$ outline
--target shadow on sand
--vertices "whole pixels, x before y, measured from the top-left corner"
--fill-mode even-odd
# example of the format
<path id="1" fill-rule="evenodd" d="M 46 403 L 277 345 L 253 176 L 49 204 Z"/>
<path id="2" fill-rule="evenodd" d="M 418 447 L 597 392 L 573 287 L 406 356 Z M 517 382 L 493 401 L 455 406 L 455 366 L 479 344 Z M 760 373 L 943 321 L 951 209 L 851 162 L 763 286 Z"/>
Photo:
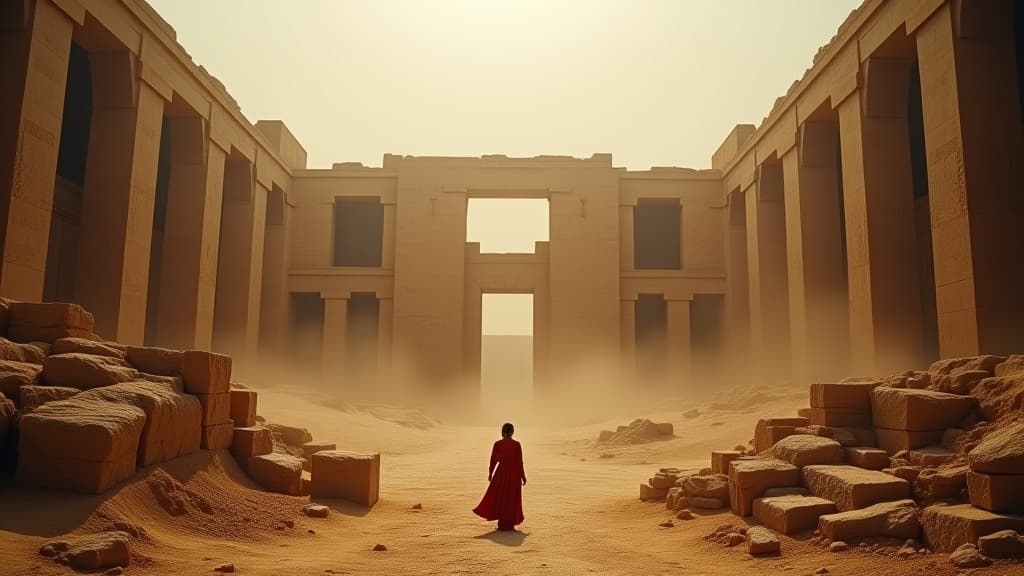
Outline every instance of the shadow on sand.
<path id="1" fill-rule="evenodd" d="M 515 547 L 522 545 L 529 533 L 521 532 L 517 530 L 509 531 L 504 531 L 494 530 L 474 537 L 474 539 L 488 540 L 504 546 Z"/>

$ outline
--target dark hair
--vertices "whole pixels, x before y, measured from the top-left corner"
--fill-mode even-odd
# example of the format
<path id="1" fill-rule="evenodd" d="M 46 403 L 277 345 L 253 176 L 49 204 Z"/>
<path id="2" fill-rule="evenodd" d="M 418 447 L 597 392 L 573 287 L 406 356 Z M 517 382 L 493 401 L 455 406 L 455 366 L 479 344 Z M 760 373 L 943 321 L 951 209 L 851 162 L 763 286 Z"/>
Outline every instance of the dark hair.
<path id="1" fill-rule="evenodd" d="M 502 426 L 501 433 L 503 437 L 511 437 L 514 432 L 514 426 L 510 423 L 507 422 Z"/>

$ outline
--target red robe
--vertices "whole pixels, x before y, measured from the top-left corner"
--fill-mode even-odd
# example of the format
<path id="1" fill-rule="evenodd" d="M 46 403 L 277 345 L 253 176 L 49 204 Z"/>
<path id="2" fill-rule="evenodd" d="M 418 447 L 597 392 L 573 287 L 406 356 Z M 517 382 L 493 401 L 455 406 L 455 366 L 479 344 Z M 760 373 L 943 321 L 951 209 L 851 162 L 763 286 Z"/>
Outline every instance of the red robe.
<path id="1" fill-rule="evenodd" d="M 504 438 L 494 443 L 490 461 L 491 480 L 488 488 L 479 505 L 474 509 L 474 513 L 489 521 L 497 520 L 499 529 L 511 529 L 516 525 L 521 524 L 524 519 L 522 507 L 522 482 L 525 478 L 523 465 L 522 450 L 520 443 L 510 438 Z M 497 464 L 497 473 L 493 471 Z"/>

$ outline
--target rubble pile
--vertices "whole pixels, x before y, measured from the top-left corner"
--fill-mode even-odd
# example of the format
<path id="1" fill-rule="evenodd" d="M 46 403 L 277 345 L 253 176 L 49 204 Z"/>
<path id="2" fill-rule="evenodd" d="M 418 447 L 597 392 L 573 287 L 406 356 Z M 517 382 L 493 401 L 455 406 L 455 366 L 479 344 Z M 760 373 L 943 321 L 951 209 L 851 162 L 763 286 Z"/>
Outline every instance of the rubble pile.
<path id="1" fill-rule="evenodd" d="M 902 372 L 885 378 L 853 378 L 838 382 L 813 383 L 809 389 L 809 405 L 795 416 L 762 417 L 754 428 L 753 450 L 718 450 L 711 452 L 710 467 L 700 471 L 663 468 L 640 487 L 641 500 L 665 500 L 668 509 L 679 511 L 713 500 L 739 517 L 753 517 L 753 526 L 741 529 L 725 524 L 706 538 L 730 547 L 746 543 L 750 555 L 781 552 L 777 534 L 813 533 L 810 540 L 836 553 L 856 547 L 874 549 L 882 542 L 905 543 L 892 557 L 905 558 L 922 553 L 947 553 L 954 567 L 987 566 L 995 558 L 1024 558 L 1024 401 L 1024 360 L 1024 356 L 983 356 L 936 361 L 927 371 Z M 715 494 L 703 493 L 700 488 L 714 486 Z"/>

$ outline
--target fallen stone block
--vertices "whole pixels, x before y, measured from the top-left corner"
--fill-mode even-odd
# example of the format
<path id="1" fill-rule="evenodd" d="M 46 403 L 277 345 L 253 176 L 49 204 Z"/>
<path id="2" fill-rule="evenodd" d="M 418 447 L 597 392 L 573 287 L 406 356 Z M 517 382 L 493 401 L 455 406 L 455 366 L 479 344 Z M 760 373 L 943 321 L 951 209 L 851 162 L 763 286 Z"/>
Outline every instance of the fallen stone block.
<path id="1" fill-rule="evenodd" d="M 778 497 L 763 497 L 754 500 L 754 517 L 762 524 L 782 534 L 790 534 L 806 531 L 813 530 L 817 527 L 819 517 L 826 514 L 832 514 L 837 511 L 834 503 L 823 498 L 799 496 L 782 496 Z"/>
<path id="2" fill-rule="evenodd" d="M 336 450 L 337 448 L 336 444 L 331 442 L 307 442 L 302 445 L 304 459 L 311 459 L 312 455 L 318 452 L 328 450 Z"/>
<path id="3" fill-rule="evenodd" d="M 753 514 L 753 500 L 763 495 L 764 491 L 770 488 L 795 486 L 799 484 L 800 476 L 800 470 L 791 464 L 782 460 L 765 458 L 752 460 L 738 460 L 730 463 L 729 482 L 730 495 L 729 502 L 731 510 L 739 516 L 749 516 Z"/>
<path id="4" fill-rule="evenodd" d="M 665 488 L 655 488 L 646 483 L 640 485 L 640 500 L 643 501 L 657 500 L 666 499 L 669 490 Z"/>
<path id="5" fill-rule="evenodd" d="M 184 353 L 180 351 L 156 347 L 148 347 L 128 346 L 126 350 L 126 357 L 128 362 L 139 371 L 151 374 L 165 376 L 181 376 L 182 372 Z"/>
<path id="6" fill-rule="evenodd" d="M 726 450 L 722 451 L 712 451 L 711 456 L 712 472 L 716 474 L 728 474 L 729 463 L 743 456 L 743 452 L 734 450 Z"/>
<path id="7" fill-rule="evenodd" d="M 312 518 L 324 518 L 328 517 L 330 510 L 327 506 L 314 504 L 308 504 L 303 509 L 303 514 Z"/>
<path id="8" fill-rule="evenodd" d="M 878 447 L 883 449 L 892 454 L 902 451 L 921 448 L 940 443 L 945 430 L 912 431 L 875 428 Z"/>
<path id="9" fill-rule="evenodd" d="M 232 388 L 230 391 L 230 418 L 235 422 L 237 427 L 247 427 L 256 425 L 257 405 L 257 394 L 254 390 Z"/>
<path id="10" fill-rule="evenodd" d="M 217 394 L 196 394 L 202 408 L 202 416 L 201 421 L 203 426 L 209 426 L 227 421 L 231 419 L 231 397 L 229 393 L 219 393 Z"/>
<path id="11" fill-rule="evenodd" d="M 951 466 L 944 466 L 937 469 L 928 469 L 922 470 L 917 479 L 918 485 L 923 493 L 932 499 L 959 498 L 963 490 L 967 489 L 967 474 L 969 470 L 966 465 L 953 465 Z"/>
<path id="12" fill-rule="evenodd" d="M 284 444 L 295 447 L 301 447 L 305 444 L 313 441 L 312 435 L 307 429 L 296 427 L 277 424 L 269 424 L 268 426 L 276 437 Z"/>
<path id="13" fill-rule="evenodd" d="M 255 426 L 251 427 L 234 427 L 231 449 L 232 454 L 240 465 L 246 466 L 250 457 L 268 454 L 273 451 L 273 440 L 269 429 L 262 426 Z"/>
<path id="14" fill-rule="evenodd" d="M 67 303 L 46 303 L 12 302 L 10 306 L 9 323 L 7 334 L 10 339 L 17 342 L 29 342 L 38 341 L 51 343 L 61 338 L 76 337 L 91 339 L 94 322 L 93 316 L 79 305 Z"/>
<path id="15" fill-rule="evenodd" d="M 986 474 L 973 471 L 969 471 L 966 476 L 969 499 L 972 505 L 992 512 L 1013 513 L 1024 513 L 1024 474 Z"/>
<path id="16" fill-rule="evenodd" d="M 907 539 L 911 538 L 916 539 L 921 536 L 921 525 L 917 505 L 913 500 L 905 499 L 896 501 L 878 503 L 865 508 L 820 516 L 818 526 L 825 539 L 845 541 L 864 538 L 881 537 Z"/>
<path id="17" fill-rule="evenodd" d="M 922 512 L 921 519 L 924 531 L 925 541 L 934 551 L 948 553 L 964 544 L 975 543 L 982 536 L 1003 530 L 1024 531 L 1024 517 L 999 514 L 980 509 L 969 504 L 947 506 L 939 504 L 927 507 Z"/>
<path id="18" fill-rule="evenodd" d="M 1024 405 L 1024 372 L 1011 375 L 986 378 L 977 384 L 971 394 L 979 400 L 978 413 L 983 420 L 994 422 L 1010 416 L 1017 416 Z"/>
<path id="19" fill-rule="evenodd" d="M 918 466 L 913 466 L 907 465 L 889 468 L 885 468 L 881 471 L 886 474 L 900 478 L 910 483 L 916 482 L 922 470 L 922 468 Z"/>
<path id="20" fill-rule="evenodd" d="M 818 436 L 835 440 L 845 447 L 855 446 L 874 447 L 877 443 L 874 430 L 870 428 L 859 428 L 828 426 L 812 424 L 806 427 L 800 427 L 796 429 L 797 434 L 806 434 Z"/>
<path id="21" fill-rule="evenodd" d="M 0 337 L 0 360 L 24 363 L 30 364 L 41 365 L 43 360 L 47 355 L 45 350 L 36 345 L 32 344 L 17 343 Z"/>
<path id="22" fill-rule="evenodd" d="M 229 393 L 232 363 L 230 356 L 201 351 L 192 350 L 183 352 L 181 372 L 185 382 L 186 392 L 193 394 L 214 394 Z"/>
<path id="23" fill-rule="evenodd" d="M 231 447 L 233 440 L 233 430 L 234 426 L 232 421 L 227 421 L 202 427 L 201 448 L 209 450 L 218 450 L 227 449 Z"/>
<path id="24" fill-rule="evenodd" d="M 672 423 L 656 423 L 657 430 L 660 435 L 666 435 L 670 436 L 674 434 L 674 427 Z"/>
<path id="25" fill-rule="evenodd" d="M 681 499 L 685 499 L 685 493 L 682 487 L 676 486 L 669 489 L 666 498 L 666 508 L 670 510 L 675 510 Z"/>
<path id="26" fill-rule="evenodd" d="M 19 389 L 24 386 L 32 386 L 38 384 L 40 374 L 42 369 L 39 365 L 15 361 L 4 360 L 0 360 L 0 392 L 10 399 L 15 401 L 19 401 L 20 395 Z"/>
<path id="27" fill-rule="evenodd" d="M 772 457 L 786 461 L 798 467 L 817 464 L 841 464 L 844 460 L 844 450 L 838 442 L 827 438 L 810 435 L 792 435 L 781 440 L 772 447 L 769 452 Z"/>
<path id="28" fill-rule="evenodd" d="M 803 483 L 813 495 L 835 502 L 838 511 L 846 511 L 863 508 L 877 503 L 904 499 L 910 497 L 910 484 L 902 479 L 880 472 L 849 466 L 811 465 L 803 469 Z"/>
<path id="29" fill-rule="evenodd" d="M 924 467 L 938 467 L 958 459 L 956 454 L 939 446 L 927 446 L 929 447 L 909 450 L 906 455 L 906 458 L 912 465 Z"/>
<path id="30" fill-rule="evenodd" d="M 872 426 L 872 415 L 870 410 L 865 410 L 845 408 L 822 408 L 812 407 L 810 420 L 812 425 L 816 425 L 834 427 L 843 427 L 862 428 Z"/>
<path id="31" fill-rule="evenodd" d="M 675 486 L 678 478 L 675 474 L 670 474 L 659 472 L 649 479 L 650 486 L 657 489 L 668 489 Z"/>
<path id="32" fill-rule="evenodd" d="M 76 353 L 48 356 L 43 362 L 41 376 L 41 381 L 46 385 L 76 388 L 84 390 L 116 384 L 135 380 L 138 373 L 135 369 L 129 367 L 125 361 L 117 358 Z"/>
<path id="33" fill-rule="evenodd" d="M 80 570 L 102 570 L 117 567 L 128 567 L 131 563 L 131 538 L 128 533 L 120 531 L 113 531 L 83 537 L 71 544 L 69 549 L 61 557 L 73 568 Z"/>
<path id="34" fill-rule="evenodd" d="M 254 480 L 266 489 L 270 491 L 293 495 L 298 495 L 301 487 L 302 467 L 301 459 L 293 456 L 275 453 L 251 457 L 248 462 L 248 473 Z"/>
<path id="35" fill-rule="evenodd" d="M 794 434 L 796 427 L 807 426 L 809 423 L 808 419 L 796 417 L 794 418 L 771 418 L 759 420 L 755 428 L 755 451 L 759 453 L 768 449 L 784 437 Z"/>
<path id="36" fill-rule="evenodd" d="M 881 387 L 872 390 L 871 395 L 873 422 L 875 427 L 890 430 L 921 431 L 940 431 L 957 426 L 978 404 L 978 400 L 970 396 L 962 396 L 929 390 L 904 389 Z"/>
<path id="37" fill-rule="evenodd" d="M 102 493 L 117 483 L 134 475 L 138 447 L 146 417 L 144 411 L 134 406 L 93 400 L 82 400 L 77 397 L 68 400 L 47 403 L 20 419 L 19 458 L 16 475 L 19 483 L 28 486 L 92 493 Z"/>
<path id="38" fill-rule="evenodd" d="M 762 526 L 752 526 L 748 528 L 746 535 L 748 544 L 748 553 L 752 556 L 764 555 L 778 553 L 780 550 L 780 541 L 769 529 Z"/>
<path id="39" fill-rule="evenodd" d="M 115 342 L 101 342 L 83 338 L 62 338 L 54 341 L 51 348 L 51 353 L 56 355 L 74 353 L 78 353 L 99 356 L 105 356 L 125 360 L 126 347 Z"/>
<path id="40" fill-rule="evenodd" d="M 972 470 L 982 473 L 991 474 L 1024 474 L 1024 418 L 1014 423 L 1009 424 L 988 434 L 979 444 L 968 453 L 968 462 Z"/>
<path id="41" fill-rule="evenodd" d="M 850 447 L 846 449 L 846 458 L 849 464 L 862 468 L 870 470 L 881 470 L 889 465 L 889 454 L 884 450 L 878 448 L 862 447 Z"/>
<path id="42" fill-rule="evenodd" d="M 724 502 L 728 502 L 730 493 L 728 476 L 721 474 L 716 474 L 704 476 L 694 475 L 684 478 L 682 485 L 683 490 L 686 496 L 691 499 L 696 497 L 717 499 Z"/>
<path id="43" fill-rule="evenodd" d="M 378 501 L 379 495 L 380 467 L 380 454 L 338 451 L 322 451 L 313 455 L 311 476 L 312 480 L 311 496 L 317 498 L 339 498 L 367 506 L 372 506 Z"/>
<path id="44" fill-rule="evenodd" d="M 723 500 L 718 498 L 714 498 L 695 496 L 686 498 L 685 499 L 691 508 L 700 509 L 716 510 L 724 508 L 728 505 L 728 499 Z"/>
<path id="45" fill-rule="evenodd" d="M 977 546 L 980 552 L 984 555 L 991 558 L 1006 558 L 1015 559 L 1024 558 L 1024 539 L 1015 530 L 1003 530 L 986 535 L 979 538 Z"/>
<path id="46" fill-rule="evenodd" d="M 82 391 L 75 388 L 30 385 L 32 386 L 21 386 L 19 393 L 19 398 L 17 404 L 21 412 L 24 414 L 28 413 L 49 402 L 65 400 L 71 398 Z"/>
<path id="47" fill-rule="evenodd" d="M 832 383 L 815 383 L 810 386 L 810 402 L 812 408 L 843 408 L 856 410 L 864 412 L 871 410 L 870 397 L 871 391 L 882 384 L 882 381 L 873 380 L 869 381 L 859 381 Z"/>
<path id="48" fill-rule="evenodd" d="M 956 567 L 962 569 L 980 568 L 988 566 L 992 564 L 992 560 L 982 555 L 973 543 L 965 543 L 949 554 L 949 562 Z"/>
<path id="49" fill-rule="evenodd" d="M 143 411 L 146 417 L 138 445 L 137 467 L 147 467 L 197 452 L 201 444 L 200 404 L 194 396 L 179 393 L 159 384 L 144 382 L 134 382 L 87 390 L 76 397 L 84 401 L 102 401 L 135 406 Z"/>

